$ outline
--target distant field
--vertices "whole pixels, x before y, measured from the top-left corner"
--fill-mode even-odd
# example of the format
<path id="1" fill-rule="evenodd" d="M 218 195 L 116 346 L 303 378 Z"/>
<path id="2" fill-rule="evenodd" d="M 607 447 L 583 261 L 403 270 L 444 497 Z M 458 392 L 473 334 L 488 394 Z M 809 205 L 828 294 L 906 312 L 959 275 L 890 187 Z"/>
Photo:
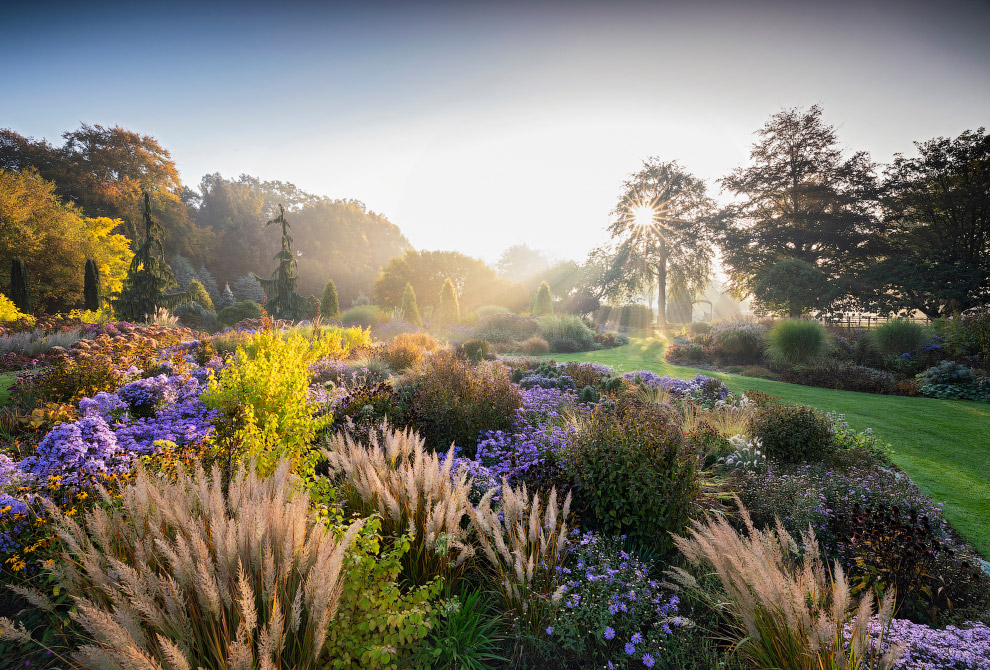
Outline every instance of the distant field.
<path id="1" fill-rule="evenodd" d="M 944 503 L 944 515 L 962 535 L 986 557 L 990 558 L 990 405 L 966 401 L 888 396 L 816 388 L 713 372 L 668 364 L 663 359 L 664 344 L 658 340 L 634 339 L 629 345 L 610 350 L 551 356 L 558 361 L 597 362 L 608 365 L 621 372 L 648 369 L 664 375 L 688 378 L 700 373 L 720 378 L 735 393 L 751 389 L 767 392 L 789 401 L 844 414 L 850 425 L 857 429 L 873 428 L 875 434 L 893 446 L 892 460 L 910 476 L 922 490 L 936 501 Z"/>

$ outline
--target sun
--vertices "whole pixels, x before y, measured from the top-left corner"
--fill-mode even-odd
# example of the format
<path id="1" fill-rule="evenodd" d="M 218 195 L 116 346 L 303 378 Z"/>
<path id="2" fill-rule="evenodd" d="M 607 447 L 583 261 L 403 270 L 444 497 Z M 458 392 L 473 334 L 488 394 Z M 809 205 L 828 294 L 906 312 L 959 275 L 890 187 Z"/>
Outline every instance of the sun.
<path id="1" fill-rule="evenodd" d="M 649 228 L 655 224 L 656 211 L 651 207 L 647 205 L 638 205 L 631 208 L 630 212 L 633 224 L 636 228 L 643 229 Z"/>

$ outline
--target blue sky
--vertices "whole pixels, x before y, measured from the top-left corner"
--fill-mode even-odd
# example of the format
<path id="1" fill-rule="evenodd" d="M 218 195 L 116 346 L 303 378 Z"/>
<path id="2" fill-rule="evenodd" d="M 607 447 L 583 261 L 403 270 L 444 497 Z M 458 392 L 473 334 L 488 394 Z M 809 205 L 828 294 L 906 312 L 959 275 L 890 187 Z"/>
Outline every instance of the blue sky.
<path id="1" fill-rule="evenodd" d="M 512 243 L 525 242 L 559 257 L 579 257 L 601 241 L 622 178 L 651 154 L 674 160 L 711 182 L 746 160 L 753 132 L 781 107 L 821 105 L 848 150 L 868 150 L 878 162 L 912 150 L 912 142 L 987 125 L 990 106 L 990 5 L 986 2 L 700 2 L 677 3 L 353 3 L 349 8 L 327 3 L 209 3 L 25 3 L 4 8 L 2 23 L 0 126 L 57 142 L 61 132 L 85 123 L 121 126 L 157 137 L 172 153 L 185 183 L 194 187 L 204 173 L 247 174 L 293 182 L 306 190 L 335 197 L 358 198 L 399 225 L 416 247 L 457 249 L 492 261 Z"/>

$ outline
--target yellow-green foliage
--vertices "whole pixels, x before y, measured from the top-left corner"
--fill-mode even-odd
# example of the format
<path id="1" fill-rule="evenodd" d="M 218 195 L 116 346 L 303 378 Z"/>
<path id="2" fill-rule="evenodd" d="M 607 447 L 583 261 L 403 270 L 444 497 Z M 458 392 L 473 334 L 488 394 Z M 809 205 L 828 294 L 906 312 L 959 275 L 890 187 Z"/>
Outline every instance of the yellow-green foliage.
<path id="1" fill-rule="evenodd" d="M 356 349 L 371 346 L 370 331 L 357 327 L 327 327 L 297 326 L 284 331 L 267 331 L 259 333 L 251 333 L 239 331 L 225 333 L 213 338 L 218 351 L 234 351 L 242 347 L 248 356 L 253 358 L 263 343 L 273 339 L 280 339 L 284 341 L 298 340 L 306 343 L 306 347 L 298 349 L 306 358 L 308 366 L 323 358 L 346 358 Z"/>
<path id="2" fill-rule="evenodd" d="M 34 317 L 32 317 L 19 311 L 13 302 L 8 297 L 1 293 L 0 294 L 0 322 L 9 321 L 26 318 L 34 322 Z"/>
<path id="3" fill-rule="evenodd" d="M 432 625 L 434 602 L 439 597 L 441 582 L 437 580 L 404 593 L 397 583 L 401 570 L 402 557 L 411 549 L 411 539 L 408 535 L 397 539 L 394 545 L 383 547 L 379 519 L 373 518 L 366 525 L 344 565 L 344 588 L 339 601 L 337 613 L 327 637 L 327 651 L 330 659 L 329 668 L 392 669 L 410 667 L 409 661 L 416 643 L 426 637 Z"/>
<path id="4" fill-rule="evenodd" d="M 318 454 L 311 446 L 316 435 L 332 421 L 332 414 L 318 414 L 318 407 L 308 399 L 310 365 L 322 356 L 343 350 L 343 336 L 321 336 L 308 340 L 298 333 L 283 333 L 265 331 L 249 337 L 239 346 L 233 362 L 211 379 L 204 399 L 211 408 L 218 409 L 228 421 L 221 422 L 216 439 L 221 448 L 245 452 L 255 459 L 261 472 L 269 472 L 280 458 L 290 459 L 297 471 L 305 476 L 311 472 Z"/>
<path id="5" fill-rule="evenodd" d="M 76 309 L 72 310 L 68 313 L 69 318 L 78 318 L 82 323 L 99 324 L 106 324 L 116 320 L 113 310 L 109 306 L 105 306 L 96 311 L 90 310 L 82 310 Z"/>

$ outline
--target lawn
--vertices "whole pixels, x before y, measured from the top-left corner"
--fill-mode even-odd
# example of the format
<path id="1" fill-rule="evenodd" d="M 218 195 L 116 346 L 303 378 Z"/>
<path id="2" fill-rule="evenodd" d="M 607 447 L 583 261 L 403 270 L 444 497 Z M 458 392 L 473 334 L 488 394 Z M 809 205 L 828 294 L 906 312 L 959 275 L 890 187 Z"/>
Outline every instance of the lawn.
<path id="1" fill-rule="evenodd" d="M 753 388 L 790 401 L 844 414 L 850 425 L 857 429 L 873 428 L 875 434 L 892 445 L 891 459 L 932 499 L 944 503 L 945 518 L 985 557 L 990 558 L 990 404 L 953 400 L 899 397 L 815 388 L 672 365 L 663 360 L 664 345 L 660 340 L 634 339 L 629 345 L 609 350 L 571 354 L 557 354 L 552 357 L 558 361 L 600 362 L 620 372 L 647 369 L 666 375 L 687 378 L 699 373 L 720 378 L 735 393 Z"/>
<path id="2" fill-rule="evenodd" d="M 14 382 L 16 378 L 13 373 L 6 373 L 4 374 L 0 374 L 0 406 L 4 405 L 7 401 L 9 397 L 9 391 L 10 387 Z"/>

